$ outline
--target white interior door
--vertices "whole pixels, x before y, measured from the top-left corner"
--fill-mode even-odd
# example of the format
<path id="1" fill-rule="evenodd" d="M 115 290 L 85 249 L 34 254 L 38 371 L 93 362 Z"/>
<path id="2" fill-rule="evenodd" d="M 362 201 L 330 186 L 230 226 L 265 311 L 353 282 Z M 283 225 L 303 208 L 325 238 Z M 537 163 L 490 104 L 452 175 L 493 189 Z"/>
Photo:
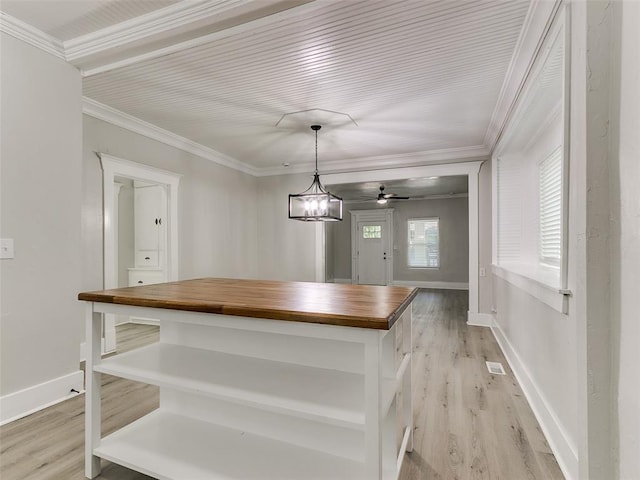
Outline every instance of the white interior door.
<path id="1" fill-rule="evenodd" d="M 357 233 L 358 237 L 357 242 L 357 283 L 367 285 L 387 285 L 387 269 L 388 237 L 387 224 L 386 220 L 376 220 L 374 221 L 359 221 L 357 225 Z"/>

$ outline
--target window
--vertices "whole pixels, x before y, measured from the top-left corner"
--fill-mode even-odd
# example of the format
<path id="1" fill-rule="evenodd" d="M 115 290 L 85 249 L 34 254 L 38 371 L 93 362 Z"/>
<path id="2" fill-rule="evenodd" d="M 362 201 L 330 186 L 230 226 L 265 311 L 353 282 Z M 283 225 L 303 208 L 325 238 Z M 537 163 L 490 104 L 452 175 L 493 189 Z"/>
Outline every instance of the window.
<path id="1" fill-rule="evenodd" d="M 562 149 L 558 148 L 549 156 L 539 163 L 539 236 L 538 240 L 539 246 L 539 258 L 541 263 L 556 267 L 560 266 L 562 246 L 561 242 L 562 222 Z"/>
<path id="2" fill-rule="evenodd" d="M 425 219 L 408 219 L 408 266 L 415 268 L 439 268 L 439 218 L 427 218 Z"/>
<path id="3" fill-rule="evenodd" d="M 381 237 L 381 225 L 366 225 L 362 227 L 362 234 L 364 239 L 380 239 Z"/>
<path id="4" fill-rule="evenodd" d="M 494 254 L 495 273 L 508 281 L 530 286 L 527 290 L 532 291 L 541 287 L 554 294 L 566 289 L 566 270 L 564 236 L 567 220 L 566 207 L 567 180 L 565 176 L 565 150 L 567 130 L 565 119 L 565 48 L 562 22 L 558 20 L 547 37 L 512 115 L 496 148 L 494 159 L 495 202 L 494 225 L 496 238 Z M 544 293 L 541 299 L 561 311 L 565 310 L 565 301 Z"/>

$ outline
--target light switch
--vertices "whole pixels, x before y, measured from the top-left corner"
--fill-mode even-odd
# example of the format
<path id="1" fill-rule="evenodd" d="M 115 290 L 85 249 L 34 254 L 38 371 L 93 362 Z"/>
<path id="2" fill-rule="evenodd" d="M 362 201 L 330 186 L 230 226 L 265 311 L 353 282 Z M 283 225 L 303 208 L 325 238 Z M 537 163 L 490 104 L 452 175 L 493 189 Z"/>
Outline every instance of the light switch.
<path id="1" fill-rule="evenodd" d="M 13 239 L 0 239 L 0 259 L 10 259 L 14 258 L 14 243 Z"/>

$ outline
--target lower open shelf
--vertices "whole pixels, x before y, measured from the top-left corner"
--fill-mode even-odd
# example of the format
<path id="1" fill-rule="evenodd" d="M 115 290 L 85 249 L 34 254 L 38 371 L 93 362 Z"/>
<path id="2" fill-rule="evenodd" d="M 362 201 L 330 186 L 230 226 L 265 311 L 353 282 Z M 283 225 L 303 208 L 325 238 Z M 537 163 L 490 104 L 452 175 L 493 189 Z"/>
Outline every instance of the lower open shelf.
<path id="1" fill-rule="evenodd" d="M 95 448 L 93 453 L 98 456 L 159 479 L 222 480 L 252 479 L 269 480 L 351 480 L 364 479 L 364 464 L 268 438 L 216 425 L 159 409 L 101 440 L 99 447 Z"/>

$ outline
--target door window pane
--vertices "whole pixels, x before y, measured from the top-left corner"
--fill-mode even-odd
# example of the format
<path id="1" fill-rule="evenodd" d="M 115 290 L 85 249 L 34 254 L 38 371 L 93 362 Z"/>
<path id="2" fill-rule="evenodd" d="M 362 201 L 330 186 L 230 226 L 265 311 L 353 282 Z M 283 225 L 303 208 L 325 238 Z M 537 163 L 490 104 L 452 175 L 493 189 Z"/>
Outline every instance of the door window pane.
<path id="1" fill-rule="evenodd" d="M 363 238 L 368 239 L 381 238 L 381 225 L 369 225 L 367 226 L 363 226 L 362 231 Z"/>

